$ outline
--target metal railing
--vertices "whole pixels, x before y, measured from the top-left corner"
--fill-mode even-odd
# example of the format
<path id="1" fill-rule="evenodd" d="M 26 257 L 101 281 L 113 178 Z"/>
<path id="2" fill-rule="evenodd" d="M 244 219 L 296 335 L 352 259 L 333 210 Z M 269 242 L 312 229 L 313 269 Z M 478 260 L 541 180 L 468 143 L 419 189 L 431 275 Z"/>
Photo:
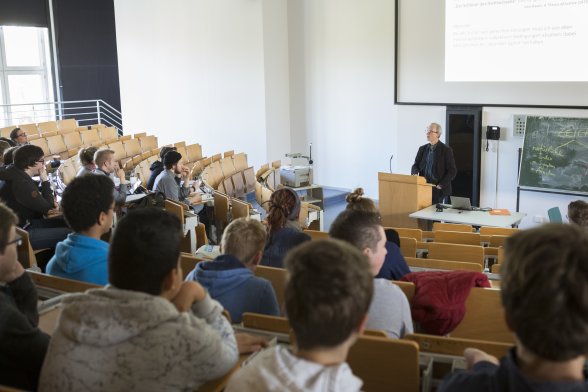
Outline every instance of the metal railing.
<path id="1" fill-rule="evenodd" d="M 80 126 L 89 125 L 100 123 L 109 126 L 115 127 L 122 133 L 122 116 L 121 112 L 109 104 L 102 100 L 80 100 L 76 101 L 70 101 L 52 102 L 0 105 L 0 127 L 5 127 L 17 125 L 75 118 Z"/>

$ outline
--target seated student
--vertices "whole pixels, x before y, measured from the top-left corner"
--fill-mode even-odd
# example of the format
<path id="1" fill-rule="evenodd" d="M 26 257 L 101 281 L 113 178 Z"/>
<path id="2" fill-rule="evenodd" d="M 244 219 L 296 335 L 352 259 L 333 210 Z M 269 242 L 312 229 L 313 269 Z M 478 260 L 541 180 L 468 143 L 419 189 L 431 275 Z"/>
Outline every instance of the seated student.
<path id="1" fill-rule="evenodd" d="M 12 147 L 16 146 L 16 143 L 10 139 L 5 137 L 0 137 L 0 141 L 3 141 L 9 144 L 10 147 Z"/>
<path id="2" fill-rule="evenodd" d="M 383 264 L 386 254 L 386 238 L 377 213 L 373 213 L 354 210 L 346 210 L 339 214 L 331 226 L 329 233 L 332 238 L 343 240 L 353 245 L 364 253 L 369 259 L 374 277 L 379 273 Z M 405 335 L 413 332 L 412 316 L 407 298 L 400 288 L 386 279 L 374 278 L 374 285 L 374 297 L 370 307 L 367 328 L 385 331 L 390 338 L 401 338 Z"/>
<path id="3" fill-rule="evenodd" d="M 577 200 L 569 203 L 568 208 L 568 216 L 569 222 L 577 225 L 583 228 L 588 229 L 588 203 L 582 200 Z"/>
<path id="4" fill-rule="evenodd" d="M 57 243 L 65 238 L 70 231 L 67 227 L 57 207 L 44 163 L 44 153 L 40 147 L 33 145 L 25 145 L 17 148 L 14 153 L 14 160 L 13 164 L 0 172 L 0 178 L 3 182 L 0 188 L 0 197 L 19 217 L 19 226 L 26 229 L 30 235 L 30 241 L 33 249 L 54 248 Z M 32 177 L 40 176 L 41 182 L 40 186 Z M 45 219 L 46 216 L 52 219 Z"/>
<path id="5" fill-rule="evenodd" d="M 107 260 L 109 244 L 101 240 L 102 235 L 108 233 L 112 227 L 114 211 L 113 182 L 104 176 L 85 175 L 74 179 L 66 188 L 62 197 L 61 206 L 67 224 L 74 232 L 69 234 L 65 240 L 57 244 L 55 254 L 47 265 L 47 273 L 65 278 L 103 285 L 108 284 L 108 275 Z"/>
<path id="6" fill-rule="evenodd" d="M 286 312 L 296 340 L 292 349 L 284 345 L 278 345 L 259 354 L 246 366 L 237 371 L 229 381 L 225 392 L 240 391 L 360 391 L 363 382 L 353 375 L 346 361 L 348 351 L 365 328 L 367 311 L 373 294 L 373 281 L 369 264 L 365 256 L 348 244 L 334 240 L 320 240 L 303 244 L 288 254 L 284 263 L 290 274 L 285 293 Z"/>
<path id="7" fill-rule="evenodd" d="M 151 172 L 146 186 L 147 190 L 153 190 L 153 188 L 155 181 L 158 176 L 164 169 L 163 159 L 166 153 L 170 151 L 175 151 L 178 149 L 173 146 L 165 146 L 161 148 L 159 156 L 160 160 L 153 162 L 149 168 Z"/>
<path id="8" fill-rule="evenodd" d="M 0 140 L 0 166 L 4 166 L 4 160 L 3 156 L 5 151 L 11 147 L 11 145 L 7 142 L 3 140 Z"/>
<path id="9" fill-rule="evenodd" d="M 223 254 L 212 261 L 198 263 L 193 271 L 187 276 L 186 280 L 195 280 L 204 286 L 213 298 L 220 302 L 229 312 L 233 323 L 240 323 L 243 312 L 251 312 L 278 316 L 280 313 L 275 293 L 270 282 L 254 275 L 254 273 L 261 258 L 266 237 L 265 229 L 260 222 L 246 218 L 240 218 L 231 222 L 226 228 L 223 234 L 220 247 Z"/>
<path id="10" fill-rule="evenodd" d="M 178 391 L 195 390 L 205 382 L 222 376 L 236 364 L 239 352 L 234 333 L 229 322 L 222 314 L 222 306 L 216 301 L 196 282 L 182 282 L 182 271 L 179 261 L 182 232 L 180 220 L 169 213 L 153 208 L 145 208 L 130 212 L 118 222 L 111 244 L 109 256 L 109 279 L 111 286 L 69 296 L 63 300 L 63 309 L 49 347 L 39 383 L 41 391 L 78 391 L 82 390 L 103 391 Z"/>
<path id="11" fill-rule="evenodd" d="M 96 165 L 94 161 L 94 156 L 98 148 L 93 146 L 91 147 L 83 148 L 79 150 L 78 155 L 78 159 L 81 166 L 76 175 L 78 177 L 88 174 L 92 174 L 96 168 Z"/>
<path id="12" fill-rule="evenodd" d="M 50 337 L 38 329 L 37 294 L 36 289 L 31 279 L 17 259 L 17 246 L 22 239 L 16 233 L 15 227 L 17 222 L 17 216 L 8 208 L 0 202 L 0 338 L 0 385 L 9 386 L 21 389 L 36 390 L 40 372 Z"/>
<path id="13" fill-rule="evenodd" d="M 163 158 L 163 162 L 165 169 L 158 175 L 153 186 L 153 191 L 162 192 L 168 200 L 177 201 L 190 205 L 201 202 L 201 196 L 197 194 L 191 195 L 196 190 L 189 184 L 189 170 L 182 164 L 182 155 L 176 151 L 168 151 Z M 176 180 L 177 176 L 181 176 L 183 183 L 181 187 Z"/>
<path id="14" fill-rule="evenodd" d="M 300 212 L 300 199 L 297 193 L 291 188 L 285 187 L 272 192 L 269 202 L 269 209 L 267 217 L 268 233 L 268 237 L 260 264 L 267 266 L 281 268 L 283 267 L 283 259 L 290 250 L 301 243 L 312 240 L 310 236 L 302 232 L 298 221 Z"/>
<path id="15" fill-rule="evenodd" d="M 29 144 L 27 135 L 25 131 L 20 128 L 17 127 L 12 130 L 9 136 L 12 141 L 18 146 Z"/>
<path id="16" fill-rule="evenodd" d="M 386 247 L 387 253 L 383 264 L 376 278 L 380 278 L 392 280 L 397 280 L 406 274 L 410 273 L 410 269 L 405 260 L 400 250 L 398 233 L 392 229 L 385 229 L 386 239 Z M 346 197 L 347 205 L 346 209 L 362 211 L 373 213 L 379 213 L 375 203 L 370 199 L 362 196 L 364 193 L 362 188 L 357 188 Z"/>
<path id="17" fill-rule="evenodd" d="M 470 370 L 448 376 L 438 391 L 588 391 L 588 374 L 585 369 L 586 356 L 588 345 L 588 232 L 575 226 L 550 224 L 519 232 L 509 237 L 505 243 L 504 262 L 502 266 L 501 295 L 506 321 L 516 336 L 516 343 L 507 356 L 500 361 L 496 358 L 476 349 L 466 349 L 464 353 Z"/>
<path id="18" fill-rule="evenodd" d="M 3 165 L 6 167 L 13 164 L 13 158 L 14 152 L 20 147 L 18 146 L 14 146 L 6 149 L 3 154 Z"/>
<path id="19" fill-rule="evenodd" d="M 104 175 L 114 181 L 114 177 L 115 173 L 120 182 L 118 188 L 115 186 L 113 193 L 116 204 L 120 205 L 125 203 L 127 195 L 129 191 L 129 185 L 126 181 L 124 170 L 120 168 L 118 164 L 114 159 L 114 151 L 109 149 L 98 149 L 94 155 L 94 160 L 96 167 L 93 174 Z"/>

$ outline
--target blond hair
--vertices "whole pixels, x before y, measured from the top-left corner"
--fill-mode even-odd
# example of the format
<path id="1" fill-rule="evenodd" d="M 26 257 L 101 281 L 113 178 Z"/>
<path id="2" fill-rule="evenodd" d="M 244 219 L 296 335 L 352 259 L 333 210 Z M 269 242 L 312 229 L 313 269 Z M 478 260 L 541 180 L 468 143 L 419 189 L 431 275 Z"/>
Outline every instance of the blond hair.
<path id="1" fill-rule="evenodd" d="M 102 167 L 103 164 L 109 159 L 111 155 L 114 155 L 115 151 L 114 151 L 110 149 L 100 149 L 95 152 L 94 157 L 94 162 L 98 168 Z"/>
<path id="2" fill-rule="evenodd" d="M 233 221 L 226 227 L 221 240 L 221 249 L 224 254 L 230 255 L 238 259 L 245 264 L 250 264 L 252 260 L 258 252 L 262 251 L 264 247 L 266 239 L 266 231 L 263 225 L 258 221 L 248 218 L 240 218 Z"/>

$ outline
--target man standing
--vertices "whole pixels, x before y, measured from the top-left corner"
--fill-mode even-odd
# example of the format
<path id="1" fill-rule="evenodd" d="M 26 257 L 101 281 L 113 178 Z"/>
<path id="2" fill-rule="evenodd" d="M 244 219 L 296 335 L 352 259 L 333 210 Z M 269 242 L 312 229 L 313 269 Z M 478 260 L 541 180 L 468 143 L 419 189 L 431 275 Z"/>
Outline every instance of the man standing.
<path id="1" fill-rule="evenodd" d="M 414 164 L 411 169 L 411 175 L 417 175 L 424 176 L 427 182 L 434 185 L 432 192 L 432 204 L 442 203 L 452 192 L 451 186 L 451 182 L 455 177 L 457 172 L 452 149 L 440 141 L 442 130 L 441 126 L 436 123 L 431 123 L 425 131 L 427 137 L 428 143 L 420 147 L 417 153 Z"/>

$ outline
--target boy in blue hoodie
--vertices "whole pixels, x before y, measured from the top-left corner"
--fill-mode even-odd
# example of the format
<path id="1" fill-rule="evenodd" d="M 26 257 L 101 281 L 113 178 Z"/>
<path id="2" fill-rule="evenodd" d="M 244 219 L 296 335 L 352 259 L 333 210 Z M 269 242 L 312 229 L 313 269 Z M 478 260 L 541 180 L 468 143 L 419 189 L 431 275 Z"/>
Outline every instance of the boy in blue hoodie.
<path id="1" fill-rule="evenodd" d="M 55 254 L 47 265 L 47 273 L 65 278 L 103 285 L 108 284 L 108 272 L 107 259 L 109 244 L 101 240 L 102 235 L 106 234 L 112 227 L 114 210 L 113 182 L 107 176 L 84 176 L 76 178 L 68 185 L 63 194 L 61 205 L 66 222 L 73 231 L 65 240 L 58 243 Z"/>
<path id="2" fill-rule="evenodd" d="M 239 218 L 230 223 L 225 230 L 221 242 L 221 250 L 222 254 L 212 261 L 198 263 L 195 269 L 188 274 L 186 280 L 193 280 L 198 282 L 207 289 L 211 297 L 220 302 L 230 314 L 233 322 L 240 323 L 243 312 L 251 312 L 272 315 L 279 315 L 279 309 L 275 293 L 269 281 L 254 275 L 256 269 L 262 256 L 266 238 L 266 230 L 260 222 L 246 218 Z"/>

